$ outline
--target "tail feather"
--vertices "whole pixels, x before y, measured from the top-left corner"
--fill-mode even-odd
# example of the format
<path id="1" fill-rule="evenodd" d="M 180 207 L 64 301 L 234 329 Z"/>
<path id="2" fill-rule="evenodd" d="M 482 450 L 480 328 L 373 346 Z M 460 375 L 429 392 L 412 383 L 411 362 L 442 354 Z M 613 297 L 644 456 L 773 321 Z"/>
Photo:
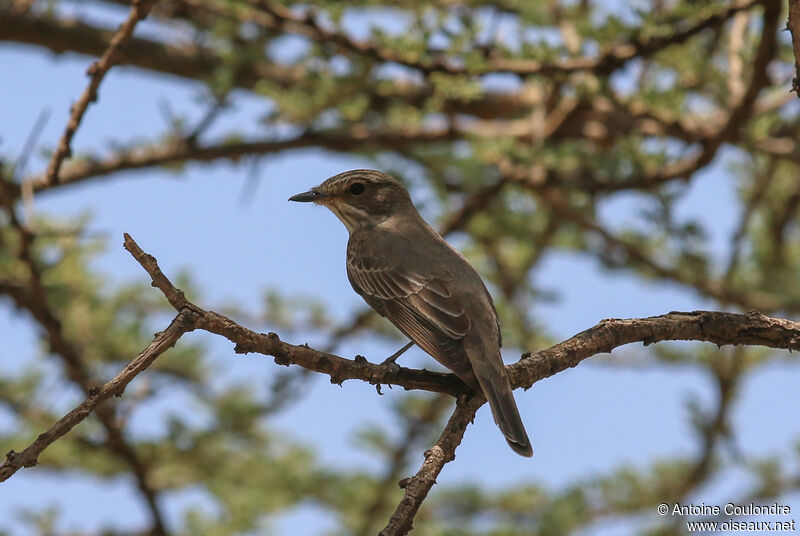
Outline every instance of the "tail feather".
<path id="1" fill-rule="evenodd" d="M 501 359 L 498 354 L 497 360 L 488 360 L 472 361 L 476 379 L 490 406 L 495 421 L 513 451 L 522 456 L 529 457 L 533 456 L 533 450 L 519 413 L 512 390 L 504 369 Z"/>
<path id="2" fill-rule="evenodd" d="M 494 419 L 512 450 L 523 457 L 532 457 L 533 450 L 519 413 L 512 391 L 505 376 L 505 385 L 494 385 L 495 389 L 483 389 L 490 406 Z"/>

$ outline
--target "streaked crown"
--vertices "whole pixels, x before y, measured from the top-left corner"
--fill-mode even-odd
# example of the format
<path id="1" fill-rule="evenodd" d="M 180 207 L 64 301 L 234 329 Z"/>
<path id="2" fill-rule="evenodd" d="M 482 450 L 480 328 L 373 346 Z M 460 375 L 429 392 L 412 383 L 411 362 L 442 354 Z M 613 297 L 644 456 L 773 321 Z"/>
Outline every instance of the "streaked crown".
<path id="1" fill-rule="evenodd" d="M 326 206 L 342 221 L 349 231 L 363 227 L 377 225 L 394 214 L 410 210 L 416 212 L 408 193 L 400 182 L 386 174 L 375 170 L 359 169 L 341 173 L 331 177 L 309 191 L 292 197 L 290 200 L 312 202 Z"/>

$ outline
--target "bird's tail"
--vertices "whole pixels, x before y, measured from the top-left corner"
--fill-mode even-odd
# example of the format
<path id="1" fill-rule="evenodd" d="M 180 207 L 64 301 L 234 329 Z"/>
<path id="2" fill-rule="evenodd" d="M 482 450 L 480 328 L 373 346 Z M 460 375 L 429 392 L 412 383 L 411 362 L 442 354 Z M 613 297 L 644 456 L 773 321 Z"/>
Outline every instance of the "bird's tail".
<path id="1" fill-rule="evenodd" d="M 490 406 L 494 419 L 513 451 L 522 456 L 529 457 L 533 456 L 533 450 L 519 413 L 512 390 L 504 369 L 501 358 L 495 360 L 482 360 L 480 367 L 489 370 L 475 370 L 475 376 Z"/>

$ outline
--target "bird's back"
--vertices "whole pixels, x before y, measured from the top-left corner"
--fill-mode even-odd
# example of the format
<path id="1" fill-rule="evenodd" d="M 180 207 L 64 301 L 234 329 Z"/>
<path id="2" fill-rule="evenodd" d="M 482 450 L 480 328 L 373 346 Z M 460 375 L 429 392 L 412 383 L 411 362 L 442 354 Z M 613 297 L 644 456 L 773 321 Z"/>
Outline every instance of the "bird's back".
<path id="1" fill-rule="evenodd" d="M 513 450 L 524 456 L 532 456 L 532 449 L 519 414 L 500 354 L 501 339 L 496 310 L 483 281 L 464 257 L 437 235 L 425 224 L 427 228 L 416 225 L 409 229 L 398 226 L 376 227 L 352 232 L 348 245 L 347 264 L 348 276 L 354 288 L 374 310 L 388 319 L 415 343 L 477 391 L 482 392 L 489 403 L 494 418 Z"/>
<path id="2" fill-rule="evenodd" d="M 374 310 L 389 320 L 421 348 L 475 389 L 480 389 L 463 346 L 463 338 L 473 328 L 469 308 L 464 306 L 464 298 L 455 287 L 456 276 L 446 262 L 448 252 L 437 242 L 433 242 L 427 237 L 414 237 L 379 229 L 358 231 L 351 234 L 347 251 L 347 273 L 352 286 Z"/>

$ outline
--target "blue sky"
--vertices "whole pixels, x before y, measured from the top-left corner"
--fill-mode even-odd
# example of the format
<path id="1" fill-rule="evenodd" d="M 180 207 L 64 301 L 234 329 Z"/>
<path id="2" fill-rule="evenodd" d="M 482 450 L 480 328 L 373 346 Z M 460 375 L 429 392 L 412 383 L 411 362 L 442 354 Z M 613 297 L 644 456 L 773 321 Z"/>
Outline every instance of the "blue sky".
<path id="1" fill-rule="evenodd" d="M 35 211 L 58 217 L 92 214 L 90 229 L 108 237 L 107 247 L 96 266 L 114 280 L 146 280 L 146 275 L 122 247 L 122 232 L 129 232 L 145 250 L 156 256 L 167 275 L 188 268 L 204 293 L 199 302 L 210 309 L 230 302 L 257 311 L 262 290 L 270 286 L 323 301 L 338 319 L 364 307 L 347 282 L 344 266 L 346 231 L 325 209 L 288 203 L 286 198 L 342 170 L 371 165 L 364 159 L 306 149 L 263 159 L 257 173 L 257 187 L 241 202 L 250 171 L 249 165 L 191 165 L 181 175 L 162 170 L 125 174 L 35 197 Z M 478 481 L 497 490 L 511 483 L 534 481 L 557 487 L 628 464 L 643 467 L 656 458 L 691 454 L 697 448 L 684 407 L 691 398 L 713 405 L 711 385 L 703 375 L 684 367 L 643 369 L 587 363 L 541 382 L 516 396 L 537 455 L 531 460 L 512 455 L 484 407 L 458 450 L 457 460 L 445 468 L 439 483 Z M 622 273 L 607 273 L 594 261 L 574 254 L 551 254 L 536 277 L 540 286 L 559 293 L 559 301 L 535 307 L 538 320 L 563 339 L 608 317 L 642 317 L 671 311 L 713 307 L 690 292 L 669 284 L 639 281 Z M 53 148 L 66 121 L 69 104 L 83 91 L 89 59 L 71 55 L 55 58 L 36 50 L 1 44 L 0 62 L 6 75 L 0 91 L 0 155 L 14 158 L 42 109 L 52 112 L 40 142 Z M 158 105 L 164 101 L 176 113 L 197 117 L 196 99 L 204 94 L 202 85 L 116 67 L 102 84 L 99 101 L 90 108 L 73 144 L 76 152 L 106 147 L 110 141 L 125 142 L 158 138 L 166 126 Z M 321 377 L 312 382 L 310 393 L 272 423 L 288 435 L 318 446 L 324 463 L 378 469 L 376 458 L 354 445 L 353 430 L 386 419 L 396 390 L 376 399 L 374 387 L 351 381 L 338 388 Z M 24 469 L 0 487 L 0 528 L 24 534 L 15 520 L 22 508 L 60 506 L 64 529 L 93 529 L 105 522 L 124 522 L 132 528 L 148 517 L 128 480 L 101 482 L 76 476 L 56 479 L 35 469 Z M 800 366 L 774 363 L 747 380 L 735 410 L 737 443 L 745 454 L 788 453 L 799 436 Z M 681 204 L 681 214 L 699 218 L 711 228 L 714 247 L 722 251 L 737 216 L 731 182 L 720 163 L 697 177 Z M 214 336 L 194 333 L 189 338 L 208 341 L 215 362 L 226 368 L 222 381 L 251 383 L 261 389 L 278 370 L 271 360 L 260 356 L 234 357 L 231 344 Z M 24 368 L 36 352 L 34 333 L 3 301 L 0 307 L 0 374 L 11 374 Z M 263 102 L 240 92 L 234 111 L 214 127 L 217 133 L 233 129 L 259 133 L 258 117 L 267 109 Z M 277 533 L 315 534 L 329 522 L 312 508 L 305 508 L 277 523 Z M 363 354 L 376 362 L 392 352 L 394 344 L 362 337 L 339 348 L 340 356 Z M 158 416 L 175 410 L 168 399 L 139 413 L 132 423 L 135 433 L 158 434 Z M 615 223 L 632 218 L 638 200 L 624 196 L 605 207 L 604 217 Z M 184 504 L 208 502 L 199 492 L 189 491 L 168 499 L 168 509 L 175 520 Z M 433 360 L 417 349 L 402 358 L 405 365 L 433 367 Z M 67 410 L 76 400 L 74 390 L 56 391 L 52 406 Z M 618 351 L 633 362 L 642 346 L 633 344 Z M 738 489 L 745 483 L 734 475 L 720 485 L 726 490 Z M 40 171 L 47 161 L 36 157 L 28 168 Z M 796 496 L 786 503 L 800 512 L 800 500 Z M 507 361 L 518 359 L 518 352 L 504 351 Z M 287 337 L 294 344 L 308 341 Z"/>

